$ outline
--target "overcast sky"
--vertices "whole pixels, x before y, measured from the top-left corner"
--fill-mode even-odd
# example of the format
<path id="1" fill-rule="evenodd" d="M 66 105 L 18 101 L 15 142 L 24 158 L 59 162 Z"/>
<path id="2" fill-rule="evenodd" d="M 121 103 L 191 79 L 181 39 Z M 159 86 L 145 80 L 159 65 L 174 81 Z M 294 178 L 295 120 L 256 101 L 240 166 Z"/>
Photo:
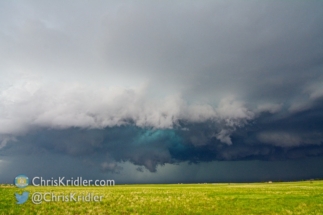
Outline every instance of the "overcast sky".
<path id="1" fill-rule="evenodd" d="M 323 1 L 205 1 L 56 1 L 17 1 L 0 1 L 0 182 L 10 182 L 16 175 L 24 173 L 30 177 L 37 175 L 47 177 L 65 176 L 115 179 L 117 183 L 145 183 L 229 181 L 292 180 L 323 177 Z"/>

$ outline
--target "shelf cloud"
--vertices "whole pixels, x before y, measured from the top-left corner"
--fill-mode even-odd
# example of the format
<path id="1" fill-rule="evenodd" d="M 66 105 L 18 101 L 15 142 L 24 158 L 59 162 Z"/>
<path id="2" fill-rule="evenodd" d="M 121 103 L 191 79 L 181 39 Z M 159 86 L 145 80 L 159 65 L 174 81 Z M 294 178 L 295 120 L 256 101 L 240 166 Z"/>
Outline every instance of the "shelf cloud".
<path id="1" fill-rule="evenodd" d="M 55 156 L 66 156 L 70 159 L 80 159 L 82 167 L 91 166 L 99 172 L 107 174 L 122 174 L 127 168 L 125 162 L 134 166 L 135 174 L 158 173 L 159 169 L 171 164 L 187 169 L 186 163 L 203 166 L 208 162 L 229 161 L 239 162 L 250 161 L 286 162 L 303 159 L 312 159 L 323 156 L 323 43 L 323 3 L 319 1 L 296 2 L 274 1 L 232 1 L 140 2 L 130 1 L 82 2 L 78 3 L 54 1 L 49 4 L 39 1 L 1 2 L 0 5 L 0 139 L 0 169 L 5 161 L 15 169 L 16 165 L 13 158 L 30 154 L 36 156 L 45 153 Z"/>

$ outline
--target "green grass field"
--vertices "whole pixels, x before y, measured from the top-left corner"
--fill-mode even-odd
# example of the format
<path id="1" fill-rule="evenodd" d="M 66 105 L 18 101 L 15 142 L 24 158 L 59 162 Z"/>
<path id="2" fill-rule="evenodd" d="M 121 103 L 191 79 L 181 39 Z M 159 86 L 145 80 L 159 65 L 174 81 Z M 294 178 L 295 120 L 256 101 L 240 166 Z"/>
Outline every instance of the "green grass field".
<path id="1" fill-rule="evenodd" d="M 0 213 L 5 215 L 10 214 L 230 214 L 234 215 L 239 214 L 304 214 L 308 215 L 313 214 L 323 214 L 323 181 L 303 182 L 261 183 L 213 184 L 185 184 L 163 185 L 117 185 L 113 187 L 36 187 L 30 186 L 24 189 L 20 189 L 12 186 L 0 186 Z M 51 192 L 56 195 L 69 194 L 70 192 L 80 194 L 92 193 L 96 195 L 103 195 L 102 202 L 44 202 L 40 204 L 33 204 L 31 200 L 31 195 L 35 192 Z M 14 192 L 22 193 L 22 191 L 30 191 L 28 202 L 21 205 L 16 204 L 16 200 L 14 196 Z"/>

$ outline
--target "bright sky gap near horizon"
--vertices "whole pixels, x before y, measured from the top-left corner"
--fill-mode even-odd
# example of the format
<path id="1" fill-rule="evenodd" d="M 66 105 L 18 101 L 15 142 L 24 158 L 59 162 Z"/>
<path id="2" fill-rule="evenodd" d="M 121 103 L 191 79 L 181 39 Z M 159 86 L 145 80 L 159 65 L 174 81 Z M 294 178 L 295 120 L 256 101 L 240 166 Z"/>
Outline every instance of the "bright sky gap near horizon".
<path id="1" fill-rule="evenodd" d="M 323 177 L 323 1 L 314 0 L 304 1 L 237 1 L 98 1 L 16 1 L 0 1 L 0 183 L 11 183 L 15 175 L 24 174 L 29 176 L 56 177 L 110 178 L 119 183 L 172 183 L 185 182 L 230 181 L 293 180 Z"/>

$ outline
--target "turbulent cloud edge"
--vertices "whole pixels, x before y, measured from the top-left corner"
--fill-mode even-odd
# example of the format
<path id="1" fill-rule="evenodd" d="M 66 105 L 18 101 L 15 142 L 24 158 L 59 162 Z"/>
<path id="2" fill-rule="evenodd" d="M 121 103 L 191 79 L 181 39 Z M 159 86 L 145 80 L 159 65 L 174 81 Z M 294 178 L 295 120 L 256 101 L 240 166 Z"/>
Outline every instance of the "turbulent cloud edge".
<path id="1" fill-rule="evenodd" d="M 64 129 L 72 127 L 87 128 L 101 128 L 132 124 L 141 127 L 148 127 L 158 129 L 168 129 L 179 126 L 179 121 L 186 121 L 190 123 L 200 123 L 208 121 L 215 121 L 223 124 L 232 130 L 236 127 L 242 126 L 254 118 L 254 113 L 246 108 L 243 104 L 237 101 L 232 97 L 222 99 L 217 109 L 208 104 L 189 104 L 179 95 L 173 95 L 158 99 L 149 97 L 147 94 L 148 89 L 144 87 L 129 89 L 119 87 L 99 88 L 91 87 L 78 84 L 67 84 L 53 85 L 44 87 L 40 83 L 29 81 L 24 81 L 1 90 L 0 99 L 0 121 L 2 125 L 0 129 L 0 134 L 17 134 L 27 132 L 29 128 L 34 126 L 60 129 Z"/>

